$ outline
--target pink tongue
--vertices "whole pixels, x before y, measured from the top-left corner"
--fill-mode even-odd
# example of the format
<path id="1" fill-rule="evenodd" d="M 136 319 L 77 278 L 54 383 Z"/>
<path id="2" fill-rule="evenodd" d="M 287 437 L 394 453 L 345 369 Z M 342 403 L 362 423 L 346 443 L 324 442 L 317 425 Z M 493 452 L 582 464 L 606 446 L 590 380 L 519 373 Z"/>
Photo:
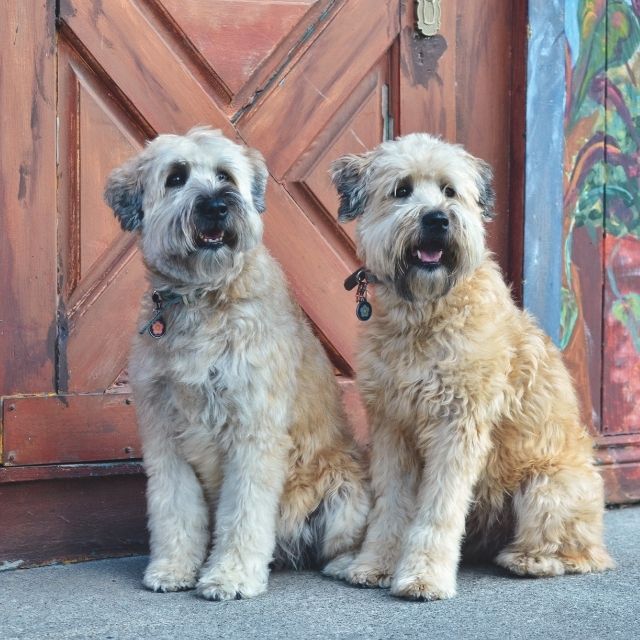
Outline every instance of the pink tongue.
<path id="1" fill-rule="evenodd" d="M 439 262 L 442 256 L 442 251 L 425 251 L 418 248 L 417 255 L 420 261 L 424 263 L 435 263 Z"/>

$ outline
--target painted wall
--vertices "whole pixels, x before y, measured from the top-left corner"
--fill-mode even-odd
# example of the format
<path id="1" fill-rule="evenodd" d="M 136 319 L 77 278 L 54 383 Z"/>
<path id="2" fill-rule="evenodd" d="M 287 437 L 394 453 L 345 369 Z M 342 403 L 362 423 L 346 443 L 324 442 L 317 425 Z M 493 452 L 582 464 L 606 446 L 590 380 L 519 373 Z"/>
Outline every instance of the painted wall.
<path id="1" fill-rule="evenodd" d="M 627 465 L 617 475 L 628 475 L 615 490 L 622 495 L 633 482 L 640 489 L 640 49 L 640 0 L 529 0 L 530 26 L 527 121 L 527 177 L 524 300 L 562 350 L 575 378 L 581 398 L 585 419 L 599 436 L 600 458 L 606 463 Z"/>
<path id="2" fill-rule="evenodd" d="M 640 432 L 640 200 L 639 185 L 640 117 L 640 0 L 566 0 L 565 20 L 567 41 L 567 97 L 565 110 L 564 237 L 562 304 L 560 343 L 562 348 L 586 360 L 593 377 L 602 371 L 602 395 L 598 398 L 598 388 L 592 385 L 591 404 L 603 433 Z"/>
<path id="3" fill-rule="evenodd" d="M 564 0 L 529 0 L 529 30 L 530 34 L 527 69 L 527 145 L 526 154 L 525 235 L 523 301 L 525 306 L 535 314 L 548 334 L 557 344 L 559 340 L 561 305 L 561 286 L 560 282 L 561 264 L 562 223 L 563 191 L 562 172 L 564 141 L 563 117 L 566 91 L 565 74 Z"/>

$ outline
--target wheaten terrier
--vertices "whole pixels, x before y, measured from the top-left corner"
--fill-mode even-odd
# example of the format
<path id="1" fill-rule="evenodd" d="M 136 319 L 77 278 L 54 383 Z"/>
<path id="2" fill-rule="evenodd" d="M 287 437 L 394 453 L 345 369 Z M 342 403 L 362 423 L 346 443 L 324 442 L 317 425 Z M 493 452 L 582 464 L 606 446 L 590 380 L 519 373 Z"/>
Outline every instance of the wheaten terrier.
<path id="1" fill-rule="evenodd" d="M 333 372 L 325 353 L 289 293 L 281 270 L 262 244 L 264 199 L 267 171 L 261 155 L 205 128 L 194 129 L 185 136 L 162 135 L 110 176 L 104 196 L 125 229 L 137 232 L 154 297 L 143 305 L 140 334 L 135 339 L 129 366 L 139 422 L 146 471 L 151 557 L 144 579 L 145 586 L 159 592 L 197 587 L 198 594 L 207 599 L 220 600 L 254 596 L 265 591 L 271 560 L 296 565 L 325 562 L 356 547 L 361 541 L 369 505 L 366 469 L 347 428 Z"/>
<path id="2" fill-rule="evenodd" d="M 334 164 L 333 179 L 341 198 L 339 217 L 343 222 L 358 217 L 357 242 L 360 256 L 377 286 L 372 318 L 363 329 L 358 378 L 372 427 L 372 480 L 375 501 L 362 549 L 350 565 L 342 559 L 329 565 L 326 572 L 358 585 L 391 587 L 391 593 L 404 598 L 430 600 L 454 596 L 462 537 L 474 553 L 496 555 L 495 562 L 519 575 L 544 576 L 603 570 L 613 565 L 602 542 L 603 486 L 592 459 L 592 441 L 580 421 L 576 395 L 559 353 L 530 315 L 517 308 L 485 243 L 484 221 L 492 217 L 493 196 L 490 167 L 461 149 L 422 133 L 379 145 L 372 153 L 345 157 Z"/>

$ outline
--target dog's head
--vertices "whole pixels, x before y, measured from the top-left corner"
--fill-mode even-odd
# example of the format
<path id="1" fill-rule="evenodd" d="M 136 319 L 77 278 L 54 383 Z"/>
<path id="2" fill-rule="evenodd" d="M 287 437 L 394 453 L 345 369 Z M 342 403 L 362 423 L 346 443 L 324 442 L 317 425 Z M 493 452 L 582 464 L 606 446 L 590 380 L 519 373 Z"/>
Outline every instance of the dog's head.
<path id="1" fill-rule="evenodd" d="M 357 239 L 359 256 L 374 274 L 393 287 L 400 296 L 409 301 L 445 295 L 458 280 L 471 274 L 479 265 L 485 255 L 484 221 L 493 217 L 492 173 L 489 165 L 466 152 L 461 146 L 449 144 L 427 134 L 411 134 L 393 141 L 385 142 L 367 154 L 345 156 L 332 165 L 332 178 L 340 196 L 339 221 L 344 222 L 358 218 Z"/>
<path id="2" fill-rule="evenodd" d="M 258 151 L 239 145 L 222 135 L 220 131 L 198 126 L 184 136 L 161 135 L 149 143 L 144 150 L 110 174 L 105 191 L 105 200 L 113 210 L 123 229 L 140 233 L 142 250 L 146 264 L 155 271 L 179 283 L 205 285 L 218 281 L 231 271 L 240 256 L 261 242 L 263 225 L 260 214 L 265 210 L 264 200 L 267 178 L 267 170 L 262 156 Z"/>

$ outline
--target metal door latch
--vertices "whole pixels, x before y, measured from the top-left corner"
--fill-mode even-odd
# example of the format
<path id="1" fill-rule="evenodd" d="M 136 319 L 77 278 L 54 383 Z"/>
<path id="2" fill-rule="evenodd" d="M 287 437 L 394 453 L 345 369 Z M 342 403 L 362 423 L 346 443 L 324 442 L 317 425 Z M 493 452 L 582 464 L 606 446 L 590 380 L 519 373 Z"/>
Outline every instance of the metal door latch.
<path id="1" fill-rule="evenodd" d="M 425 36 L 433 36 L 437 34 L 441 25 L 441 0 L 417 0 L 417 25 L 420 33 Z"/>

